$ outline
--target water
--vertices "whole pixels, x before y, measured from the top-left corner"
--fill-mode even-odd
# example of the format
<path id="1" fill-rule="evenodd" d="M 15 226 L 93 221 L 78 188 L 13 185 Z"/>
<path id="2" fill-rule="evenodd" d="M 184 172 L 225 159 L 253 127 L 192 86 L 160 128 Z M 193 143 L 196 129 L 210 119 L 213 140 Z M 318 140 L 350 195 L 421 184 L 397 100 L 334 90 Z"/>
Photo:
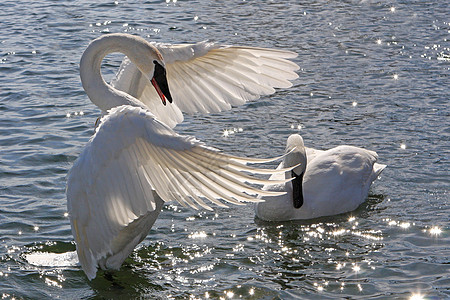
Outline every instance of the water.
<path id="1" fill-rule="evenodd" d="M 0 70 L 0 291 L 3 298 L 63 298 L 251 298 L 255 299 L 336 298 L 442 299 L 450 297 L 449 176 L 450 25 L 448 18 L 450 11 L 447 1 L 311 1 L 300 4 L 284 1 L 111 1 L 100 4 L 95 1 L 5 1 L 1 3 Z M 389 165 L 373 186 L 366 202 L 353 213 L 301 222 L 265 223 L 255 220 L 251 206 L 205 212 L 182 208 L 173 203 L 167 205 L 147 238 L 126 261 L 121 270 L 110 277 L 102 273 L 92 282 L 88 281 L 71 253 L 75 249 L 66 212 L 65 176 L 92 133 L 99 110 L 91 104 L 81 87 L 78 72 L 79 59 L 88 42 L 106 32 L 130 32 L 151 40 L 176 43 L 201 41 L 207 39 L 225 43 L 289 49 L 299 54 L 295 61 L 302 67 L 293 87 L 225 113 L 190 117 L 175 129 L 181 133 L 194 135 L 209 144 L 236 155 L 270 157 L 282 153 L 288 134 L 300 132 L 308 146 L 324 149 L 341 144 L 355 145 L 378 151 L 380 162 Z M 104 64 L 104 75 L 110 79 L 120 63 L 121 55 L 110 55 Z M 224 136 L 224 131 L 241 128 L 235 133 Z"/>

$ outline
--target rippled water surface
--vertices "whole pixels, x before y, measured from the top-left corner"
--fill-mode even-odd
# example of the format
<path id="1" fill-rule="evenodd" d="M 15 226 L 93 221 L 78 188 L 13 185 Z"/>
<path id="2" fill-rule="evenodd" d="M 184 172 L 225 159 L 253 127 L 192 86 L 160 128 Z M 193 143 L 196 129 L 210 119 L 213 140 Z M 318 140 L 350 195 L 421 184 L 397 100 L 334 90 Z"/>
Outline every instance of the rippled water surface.
<path id="1" fill-rule="evenodd" d="M 307 1 L 303 4 L 293 1 L 15 1 L 2 0 L 0 13 L 0 294 L 5 299 L 35 298 L 89 299 L 94 298 L 247 298 L 258 299 L 335 298 L 444 299 L 450 297 L 449 177 L 450 97 L 450 7 L 446 1 Z M 110 32 L 128 32 L 152 40 L 172 43 L 195 42 L 207 39 L 224 43 L 289 49 L 298 53 L 299 75 L 293 87 L 224 113 L 189 117 L 175 129 L 180 133 L 196 135 L 200 139 L 229 153 L 246 156 L 269 157 L 282 154 L 288 134 L 300 132 L 308 146 L 324 149 L 341 144 L 355 145 L 378 151 L 380 162 L 389 165 L 372 187 L 368 200 L 355 211 L 343 215 L 300 222 L 264 223 L 255 219 L 252 206 L 219 208 L 212 212 L 196 211 L 168 203 L 148 237 L 125 262 L 120 271 L 109 274 L 100 273 L 97 279 L 89 283 L 72 253 L 75 249 L 66 212 L 65 176 L 92 133 L 99 111 L 89 100 L 82 89 L 78 73 L 79 58 L 90 40 Z M 110 55 L 104 63 L 104 75 L 110 79 L 120 64 L 121 55 Z"/>

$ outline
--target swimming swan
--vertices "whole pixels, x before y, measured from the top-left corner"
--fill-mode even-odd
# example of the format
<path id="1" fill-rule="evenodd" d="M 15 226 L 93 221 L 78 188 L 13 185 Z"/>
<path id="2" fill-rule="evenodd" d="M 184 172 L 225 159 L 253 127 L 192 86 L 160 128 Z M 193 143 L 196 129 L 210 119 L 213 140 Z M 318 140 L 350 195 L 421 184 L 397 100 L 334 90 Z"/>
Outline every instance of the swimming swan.
<path id="1" fill-rule="evenodd" d="M 343 145 L 324 151 L 304 147 L 302 136 L 294 134 L 287 139 L 286 155 L 278 168 L 286 168 L 301 163 L 291 171 L 272 175 L 269 179 L 276 180 L 294 178 L 291 182 L 264 185 L 263 190 L 269 191 L 286 192 L 286 194 L 274 197 L 262 197 L 266 202 L 255 203 L 255 213 L 258 218 L 267 221 L 282 221 L 317 218 L 323 216 L 329 216 L 351 211 L 357 208 L 367 197 L 371 183 L 376 179 L 386 166 L 376 163 L 378 156 L 376 152 L 352 146 Z"/>
<path id="2" fill-rule="evenodd" d="M 75 238 L 78 257 L 82 268 L 90 280 L 95 278 L 98 269 L 118 269 L 137 244 L 145 238 L 159 214 L 165 201 L 175 200 L 184 206 L 212 210 L 204 200 L 226 207 L 220 200 L 237 205 L 247 202 L 261 201 L 250 195 L 281 195 L 277 192 L 263 191 L 247 184 L 266 184 L 271 181 L 259 179 L 249 174 L 273 174 L 280 171 L 250 167 L 247 163 L 265 163 L 274 159 L 254 159 L 231 156 L 205 145 L 192 137 L 179 135 L 172 130 L 175 123 L 181 121 L 179 112 L 206 112 L 227 109 L 234 105 L 272 91 L 271 76 L 260 71 L 276 71 L 275 61 L 285 62 L 291 79 L 293 65 L 280 57 L 284 55 L 293 56 L 290 52 L 254 48 L 232 47 L 225 48 L 204 46 L 167 46 L 162 52 L 142 38 L 125 34 L 109 34 L 94 40 L 83 53 L 80 63 L 80 75 L 83 87 L 92 102 L 100 108 L 104 114 L 95 130 L 94 134 L 70 170 L 67 180 L 67 202 L 72 232 Z M 111 52 L 121 52 L 128 56 L 114 83 L 120 90 L 104 81 L 100 69 L 103 58 Z"/>

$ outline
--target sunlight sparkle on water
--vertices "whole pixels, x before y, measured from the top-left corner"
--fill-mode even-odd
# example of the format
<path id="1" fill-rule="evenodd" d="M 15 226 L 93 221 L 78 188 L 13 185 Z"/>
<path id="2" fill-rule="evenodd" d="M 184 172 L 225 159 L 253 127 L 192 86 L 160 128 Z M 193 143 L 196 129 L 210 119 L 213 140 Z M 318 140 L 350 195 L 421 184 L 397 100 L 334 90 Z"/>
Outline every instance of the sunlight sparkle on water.
<path id="1" fill-rule="evenodd" d="M 396 8 L 395 7 L 391 7 L 390 10 L 393 14 L 396 10 Z"/>
<path id="2" fill-rule="evenodd" d="M 234 293 L 235 292 L 229 291 L 225 291 L 226 296 L 231 299 L 232 297 L 233 299 Z"/>
<path id="3" fill-rule="evenodd" d="M 398 74 L 394 74 L 393 77 L 394 80 L 398 80 L 399 77 Z"/>
<path id="4" fill-rule="evenodd" d="M 319 283 L 314 283 L 314 285 L 320 293 L 321 292 L 325 289 L 324 288 L 323 286 L 318 284 Z"/>
<path id="5" fill-rule="evenodd" d="M 338 229 L 332 232 L 333 236 L 337 236 L 345 234 L 347 231 L 346 229 L 342 228 L 340 229 Z"/>
<path id="6" fill-rule="evenodd" d="M 429 233 L 432 235 L 435 235 L 436 236 L 441 234 L 442 233 L 442 229 L 437 226 L 433 226 L 433 227 L 429 229 Z"/>
<path id="7" fill-rule="evenodd" d="M 397 221 L 393 220 L 389 221 L 388 225 L 390 226 L 394 226 L 397 225 Z"/>
<path id="8" fill-rule="evenodd" d="M 356 107 L 358 103 L 355 101 L 353 101 L 352 104 L 353 107 Z"/>
<path id="9" fill-rule="evenodd" d="M 406 149 L 406 146 L 403 142 L 400 146 L 401 149 Z"/>
<path id="10" fill-rule="evenodd" d="M 353 271 L 357 272 L 357 273 L 361 271 L 361 270 L 360 266 L 359 266 L 355 264 L 352 268 Z"/>
<path id="11" fill-rule="evenodd" d="M 238 128 L 225 129 L 223 132 L 223 137 L 227 137 L 231 135 L 232 134 L 239 132 L 243 132 L 243 128 L 242 127 L 238 127 Z"/>
<path id="12" fill-rule="evenodd" d="M 410 300 L 424 300 L 425 298 L 424 296 L 419 293 L 413 293 L 409 299 Z"/>
<path id="13" fill-rule="evenodd" d="M 55 287 L 62 288 L 62 284 L 61 286 L 57 281 L 52 280 L 48 278 L 45 278 L 45 282 L 48 286 L 52 286 Z"/>
<path id="14" fill-rule="evenodd" d="M 411 224 L 408 222 L 403 222 L 401 223 L 400 223 L 399 227 L 400 225 L 400 227 L 405 229 L 410 227 Z"/>
<path id="15" fill-rule="evenodd" d="M 197 232 L 191 233 L 188 237 L 193 239 L 200 238 L 205 238 L 207 237 L 207 233 L 203 231 L 199 232 Z"/>
<path id="16" fill-rule="evenodd" d="M 379 39 L 375 42 L 379 45 L 383 44 L 382 43 L 382 40 L 380 39 Z"/>

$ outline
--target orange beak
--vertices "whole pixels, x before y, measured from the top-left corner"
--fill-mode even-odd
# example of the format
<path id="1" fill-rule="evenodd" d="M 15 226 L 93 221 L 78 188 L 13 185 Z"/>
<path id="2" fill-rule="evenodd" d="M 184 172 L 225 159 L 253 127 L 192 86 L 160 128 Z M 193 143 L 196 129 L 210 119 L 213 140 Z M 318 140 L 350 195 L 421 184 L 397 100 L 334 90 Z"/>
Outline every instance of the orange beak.
<path id="1" fill-rule="evenodd" d="M 151 82 L 162 101 L 163 104 L 166 105 L 166 99 L 171 103 L 173 102 L 172 97 L 170 93 L 167 80 L 166 71 L 164 67 L 156 61 L 154 61 L 155 65 L 155 69 L 153 77 L 151 80 Z"/>

